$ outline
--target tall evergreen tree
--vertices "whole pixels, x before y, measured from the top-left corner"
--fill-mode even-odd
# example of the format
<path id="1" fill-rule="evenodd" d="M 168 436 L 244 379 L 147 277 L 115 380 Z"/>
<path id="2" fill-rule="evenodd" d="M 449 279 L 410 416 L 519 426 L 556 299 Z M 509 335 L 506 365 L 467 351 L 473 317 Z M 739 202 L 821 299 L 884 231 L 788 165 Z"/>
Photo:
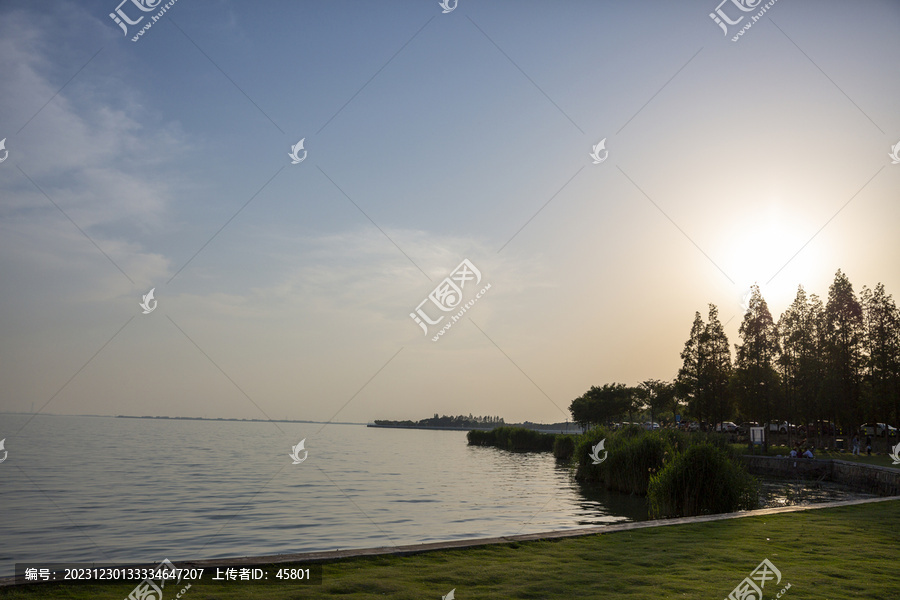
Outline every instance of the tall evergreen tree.
<path id="1" fill-rule="evenodd" d="M 739 330 L 742 343 L 735 344 L 736 362 L 733 385 L 740 412 L 761 423 L 771 423 L 775 415 L 774 410 L 779 390 L 775 361 L 780 351 L 777 328 L 767 305 L 757 285 L 752 285 L 750 303 Z"/>
<path id="2" fill-rule="evenodd" d="M 805 365 L 807 371 L 813 379 L 809 386 L 815 389 L 814 408 L 814 421 L 825 420 L 829 415 L 826 395 L 827 375 L 829 367 L 828 355 L 829 343 L 829 332 L 826 319 L 825 304 L 817 295 L 813 294 L 810 298 L 810 304 L 809 325 L 810 331 L 814 331 L 815 354 L 810 358 L 809 363 Z"/>
<path id="3" fill-rule="evenodd" d="M 826 402 L 827 410 L 835 424 L 854 429 L 859 425 L 863 417 L 860 405 L 860 396 L 863 362 L 863 311 L 853 291 L 852 285 L 846 276 L 839 269 L 829 290 L 828 300 L 825 310 L 825 320 L 827 344 L 827 353 Z"/>
<path id="4" fill-rule="evenodd" d="M 879 283 L 874 290 L 864 287 L 861 293 L 863 312 L 864 344 L 865 352 L 864 379 L 864 407 L 866 421 L 887 421 L 893 423 L 900 423 L 900 313 L 891 295 L 886 294 L 883 284 Z"/>
<path id="5" fill-rule="evenodd" d="M 711 414 L 713 423 L 718 423 L 730 418 L 733 412 L 733 401 L 729 383 L 732 372 L 732 362 L 729 342 L 719 319 L 717 307 L 713 304 L 709 304 L 709 314 L 705 334 L 703 339 L 708 350 L 708 358 L 703 373 L 709 399 L 709 404 L 712 408 Z"/>
<path id="6" fill-rule="evenodd" d="M 825 418 L 820 405 L 820 397 L 824 367 L 823 357 L 824 349 L 824 308 L 819 298 L 815 295 L 807 296 L 803 287 L 799 285 L 797 294 L 793 302 L 785 311 L 777 323 L 781 352 L 777 360 L 786 408 L 786 418 L 792 421 L 798 419 L 805 424 Z"/>
<path id="7" fill-rule="evenodd" d="M 709 349 L 709 360 L 706 364 L 706 378 L 709 388 L 710 404 L 713 408 L 713 422 L 718 423 L 730 418 L 734 411 L 734 404 L 728 382 L 731 377 L 732 368 L 731 359 L 731 346 L 725 333 L 725 329 L 719 319 L 719 310 L 715 304 L 709 304 L 709 321 L 706 325 L 706 343 Z"/>
<path id="8" fill-rule="evenodd" d="M 702 422 L 709 418 L 709 408 L 704 403 L 704 398 L 701 387 L 701 373 L 705 368 L 706 358 L 702 340 L 705 333 L 706 327 L 699 312 L 695 312 L 695 318 L 687 341 L 681 354 L 683 364 L 678 373 L 675 382 L 676 394 L 679 399 L 687 405 L 687 410 L 693 417 Z"/>
<path id="9" fill-rule="evenodd" d="M 732 366 L 729 344 L 722 325 L 718 317 L 718 310 L 714 304 L 709 304 L 709 320 L 705 325 L 699 312 L 695 313 L 695 317 L 689 338 L 681 354 L 683 363 L 675 382 L 676 396 L 687 403 L 689 412 L 701 421 L 708 419 L 713 425 L 729 417 L 732 411 L 731 396 L 728 384 Z"/>

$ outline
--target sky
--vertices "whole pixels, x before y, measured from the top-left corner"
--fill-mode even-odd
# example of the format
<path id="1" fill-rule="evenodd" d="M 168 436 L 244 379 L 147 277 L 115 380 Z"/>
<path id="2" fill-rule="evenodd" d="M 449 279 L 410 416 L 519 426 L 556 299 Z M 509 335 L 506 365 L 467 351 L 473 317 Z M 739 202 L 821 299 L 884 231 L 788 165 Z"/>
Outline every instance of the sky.
<path id="1" fill-rule="evenodd" d="M 802 286 L 824 298 L 838 268 L 846 272 L 856 291 L 880 283 L 899 294 L 900 167 L 889 154 L 900 141 L 898 2 L 776 1 L 754 22 L 764 3 L 729 0 L 717 7 L 732 22 L 725 32 L 713 19 L 717 2 L 470 2 L 387 2 L 241 2 L 177 0 L 133 42 L 163 4 L 107 1 L 37 3 L 7 0 L 0 5 L 0 139 L 0 267 L 0 411 L 354 421 L 425 418 L 435 414 L 501 415 L 508 421 L 565 421 L 570 402 L 595 384 L 674 378 L 694 315 L 715 303 L 733 345 L 747 289 L 757 281 L 776 319 Z M 133 22 L 126 35 L 110 16 L 117 8 Z M 411 315 L 418 310 L 439 323 L 420 327 Z M 460 264 L 477 268 L 454 279 Z"/>

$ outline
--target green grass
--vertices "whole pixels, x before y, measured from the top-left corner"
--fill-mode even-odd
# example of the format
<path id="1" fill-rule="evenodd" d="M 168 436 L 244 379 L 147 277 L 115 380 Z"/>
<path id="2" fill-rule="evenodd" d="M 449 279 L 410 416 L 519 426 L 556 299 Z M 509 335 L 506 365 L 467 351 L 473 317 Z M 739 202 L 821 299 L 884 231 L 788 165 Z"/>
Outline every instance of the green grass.
<path id="1" fill-rule="evenodd" d="M 765 598 L 773 597 L 787 582 L 792 585 L 782 599 L 845 600 L 859 598 L 896 598 L 900 569 L 895 560 L 900 541 L 900 500 L 879 503 L 620 532 L 560 540 L 507 544 L 473 549 L 440 551 L 404 557 L 391 556 L 337 561 L 325 564 L 322 585 L 198 582 L 181 600 L 297 600 L 332 597 L 350 600 L 382 598 L 405 600 L 439 599 L 455 587 L 458 600 L 612 598 L 634 600 L 657 600 L 661 598 L 723 598 L 766 557 L 782 572 L 781 585 L 765 587 Z M 93 585 L 95 584 L 0 589 L 0 598 L 20 599 L 123 600 L 133 588 L 132 584 Z"/>

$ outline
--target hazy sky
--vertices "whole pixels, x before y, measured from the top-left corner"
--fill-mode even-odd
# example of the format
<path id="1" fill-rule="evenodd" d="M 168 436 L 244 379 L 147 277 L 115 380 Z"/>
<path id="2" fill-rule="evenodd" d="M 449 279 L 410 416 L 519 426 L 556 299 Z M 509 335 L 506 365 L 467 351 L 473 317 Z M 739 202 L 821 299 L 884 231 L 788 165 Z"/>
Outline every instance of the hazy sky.
<path id="1" fill-rule="evenodd" d="M 360 421 L 473 413 L 549 422 L 566 419 L 569 402 L 594 384 L 674 378 L 695 311 L 717 304 L 731 342 L 736 342 L 742 295 L 757 280 L 777 319 L 800 285 L 824 297 L 838 267 L 846 272 L 857 291 L 880 282 L 899 295 L 900 166 L 888 154 L 900 140 L 900 2 L 778 1 L 734 43 L 731 39 L 763 6 L 744 13 L 730 0 L 720 10 L 732 21 L 727 36 L 711 17 L 718 0 L 667 2 L 460 2 L 446 15 L 437 2 L 202 2 L 179 0 L 134 43 L 130 38 L 162 8 L 143 13 L 130 1 L 120 8 L 135 24 L 126 36 L 110 16 L 118 0 L 40 3 L 7 0 L 0 4 L 0 133 L 9 154 L 0 167 L 0 410 L 46 412 Z M 465 258 L 482 273 L 462 290 L 464 302 L 489 283 L 491 288 L 435 343 L 431 338 L 449 317 L 425 334 L 409 315 Z M 147 315 L 138 304 L 152 287 L 158 305 Z M 288 153 L 303 138 L 306 160 L 293 165 Z M 592 147 L 605 138 L 606 161 L 594 165 Z M 429 300 L 423 308 L 432 319 L 443 313 Z"/>

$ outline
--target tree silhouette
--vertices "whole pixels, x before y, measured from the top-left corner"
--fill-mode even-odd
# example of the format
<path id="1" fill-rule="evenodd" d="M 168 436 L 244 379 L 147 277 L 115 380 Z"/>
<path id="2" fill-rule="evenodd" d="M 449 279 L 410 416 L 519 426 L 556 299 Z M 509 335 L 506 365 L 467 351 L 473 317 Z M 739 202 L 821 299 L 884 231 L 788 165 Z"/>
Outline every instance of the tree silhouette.
<path id="1" fill-rule="evenodd" d="M 799 416 L 803 424 L 823 419 L 824 415 L 820 401 L 825 366 L 824 357 L 825 338 L 824 333 L 824 308 L 820 299 L 815 295 L 807 296 L 803 287 L 799 285 L 797 294 L 793 302 L 780 317 L 777 325 L 781 350 L 777 363 L 781 378 L 783 394 L 785 401 L 785 414 L 781 417 L 793 421 Z"/>
<path id="2" fill-rule="evenodd" d="M 825 327 L 827 366 L 825 393 L 826 409 L 835 424 L 839 422 L 855 426 L 860 424 L 862 417 L 860 402 L 860 394 L 863 364 L 863 310 L 856 298 L 849 280 L 839 269 L 829 290 L 828 301 L 825 310 Z"/>
<path id="3" fill-rule="evenodd" d="M 773 421 L 773 410 L 779 391 L 779 381 L 775 366 L 775 360 L 781 350 L 776 325 L 758 286 L 754 284 L 751 288 L 750 304 L 738 332 L 743 343 L 735 344 L 736 364 L 732 385 L 740 412 L 761 423 Z"/>
<path id="4" fill-rule="evenodd" d="M 709 322 L 704 324 L 699 312 L 695 313 L 695 317 L 689 337 L 681 354 L 683 363 L 676 379 L 676 396 L 687 403 L 689 412 L 702 421 L 708 417 L 713 425 L 731 416 L 732 408 L 731 394 L 729 384 L 732 368 L 729 344 L 722 325 L 718 318 L 718 310 L 714 304 L 709 304 Z"/>
<path id="5" fill-rule="evenodd" d="M 638 387 L 639 396 L 645 406 L 649 407 L 650 415 L 650 423 L 656 422 L 655 416 L 662 412 L 671 409 L 674 413 L 675 388 L 674 384 L 654 379 L 644 380 Z"/>
<path id="6" fill-rule="evenodd" d="M 891 296 L 885 292 L 883 284 L 879 283 L 874 290 L 864 287 L 861 293 L 863 312 L 863 325 L 865 356 L 863 370 L 864 413 L 866 421 L 878 421 L 877 415 L 896 424 L 900 423 L 900 313 Z"/>

